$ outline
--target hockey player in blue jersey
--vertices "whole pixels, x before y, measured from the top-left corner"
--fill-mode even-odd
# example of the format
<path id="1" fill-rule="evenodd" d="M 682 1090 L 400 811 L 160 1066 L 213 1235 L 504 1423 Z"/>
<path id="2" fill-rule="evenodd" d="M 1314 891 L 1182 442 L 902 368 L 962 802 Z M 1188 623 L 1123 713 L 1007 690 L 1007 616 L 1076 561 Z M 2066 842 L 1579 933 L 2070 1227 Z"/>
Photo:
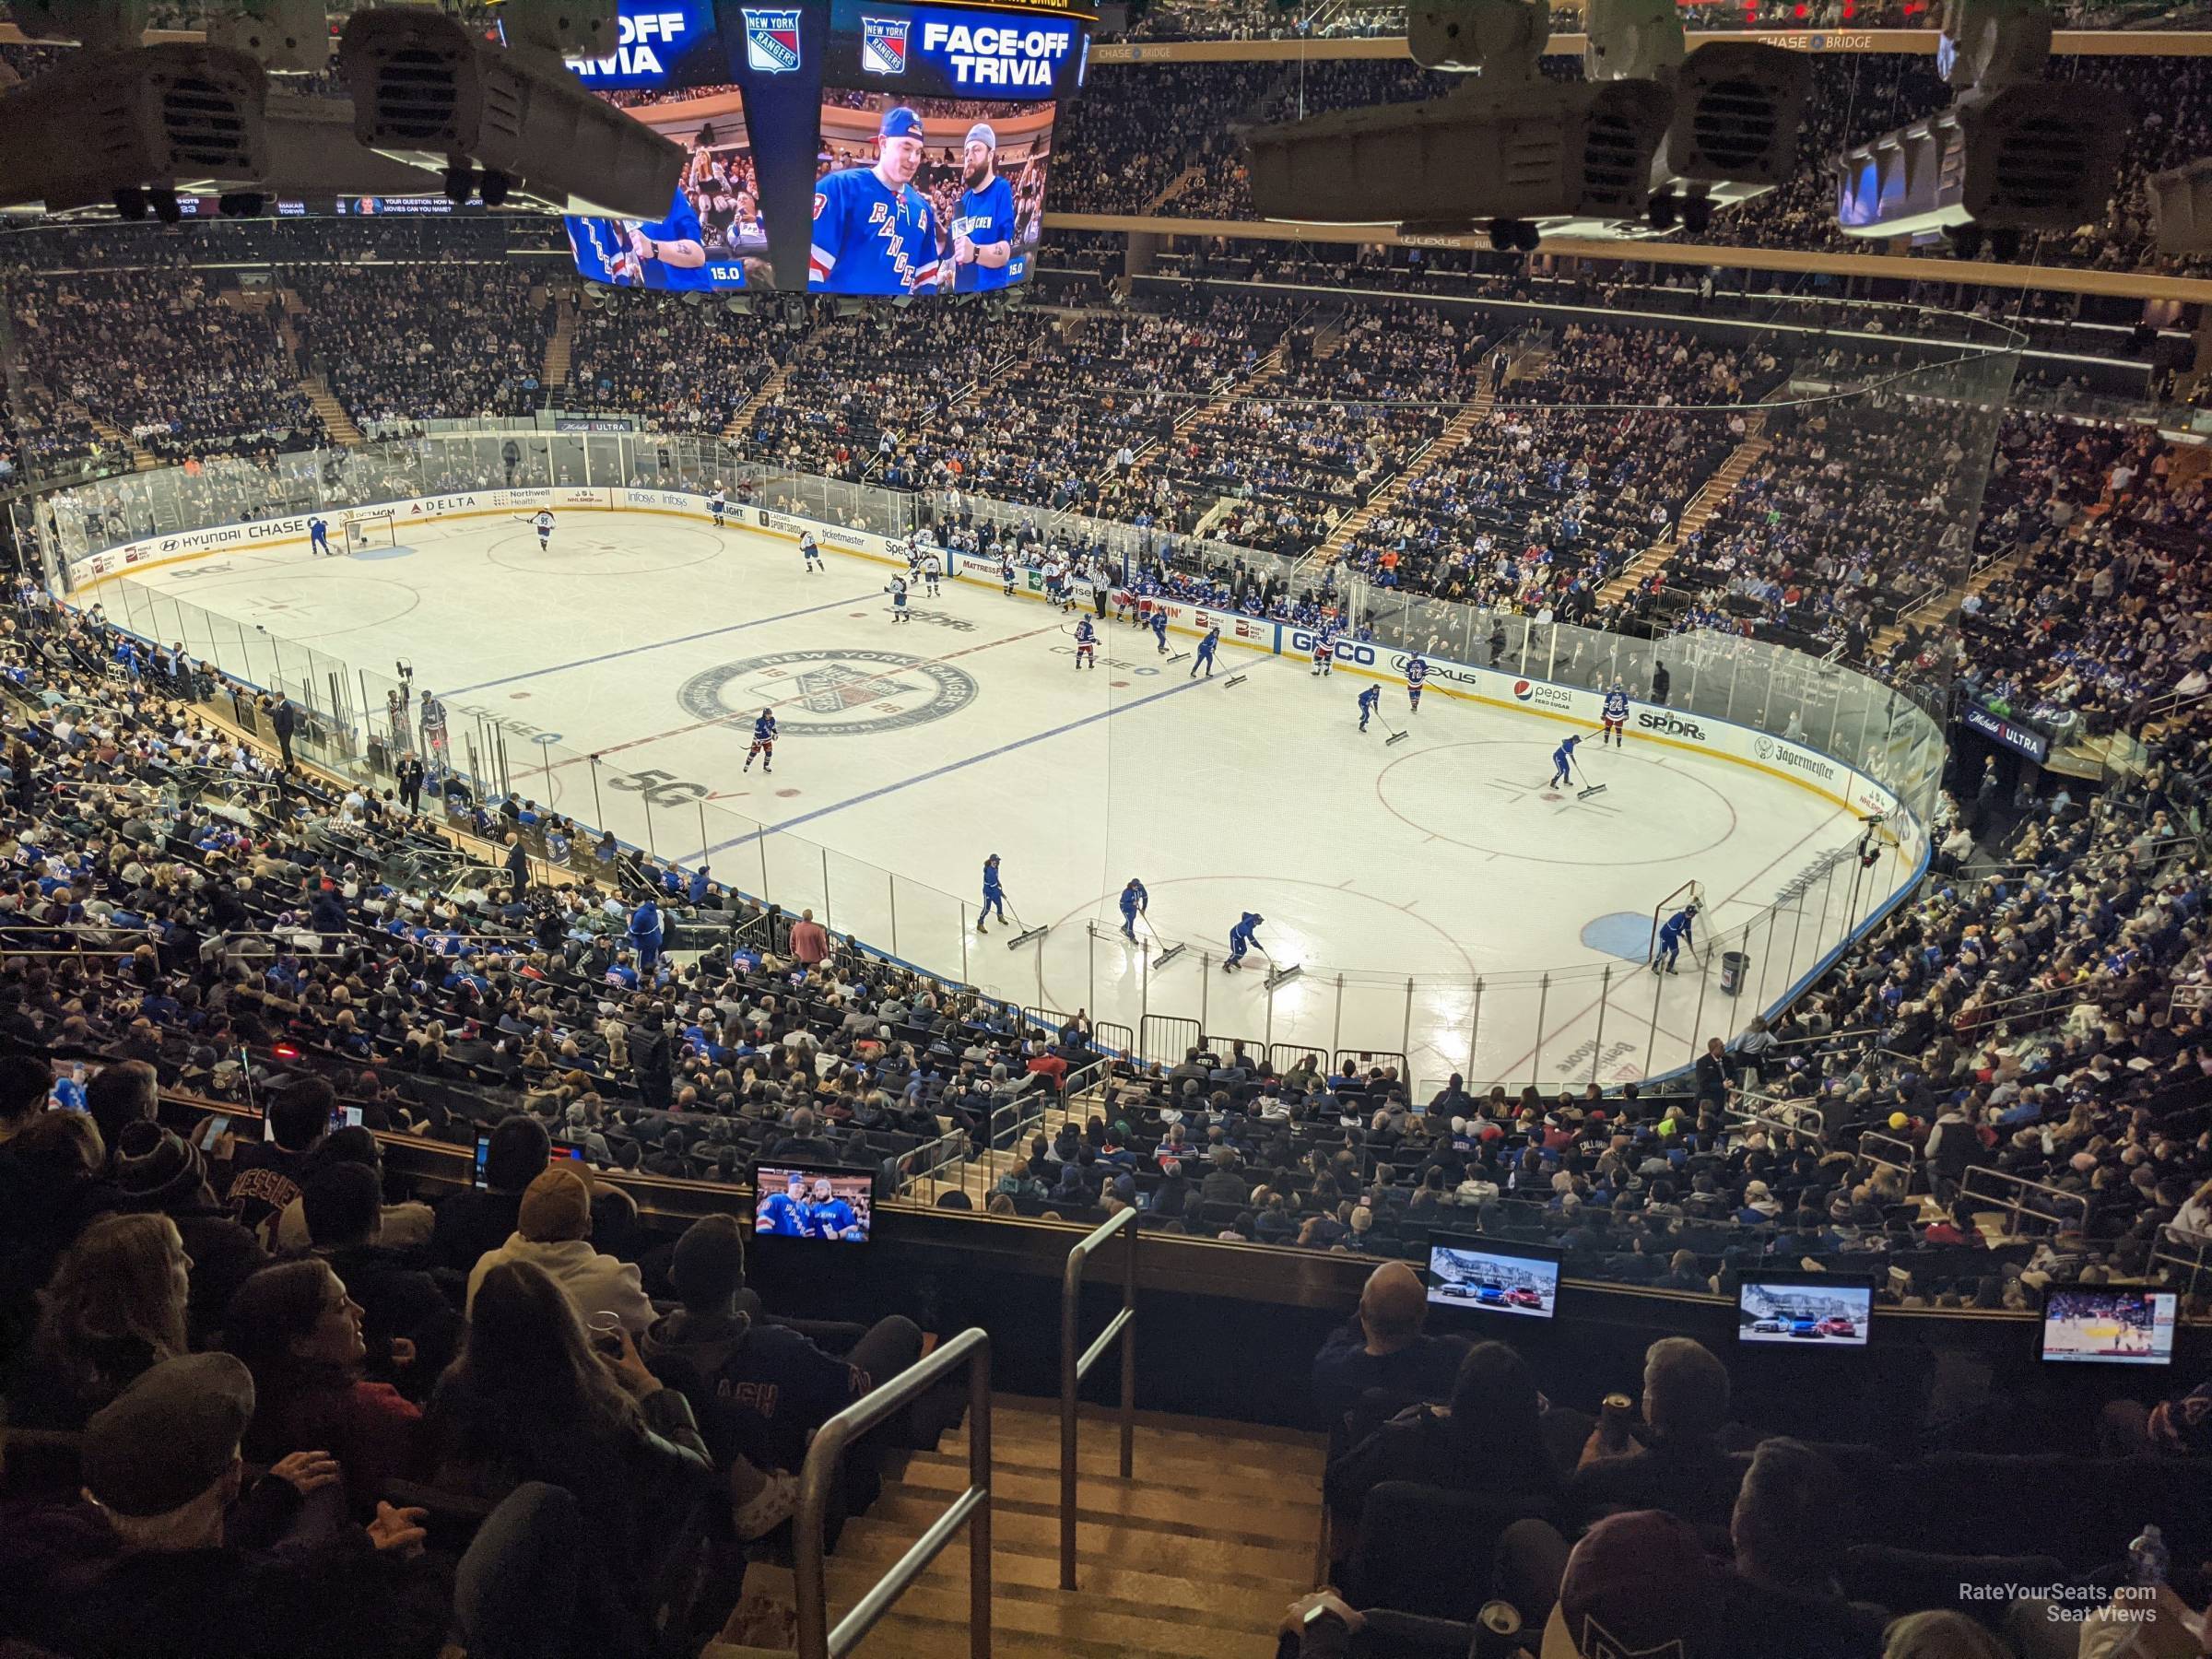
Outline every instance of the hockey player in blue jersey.
<path id="1" fill-rule="evenodd" d="M 1167 636 L 1168 632 L 1168 619 L 1164 606 L 1156 605 L 1151 611 L 1148 624 L 1155 636 L 1158 654 L 1168 654 Z"/>
<path id="2" fill-rule="evenodd" d="M 755 757 L 762 759 L 764 774 L 772 773 L 772 750 L 777 733 L 777 723 L 771 709 L 763 708 L 754 724 L 751 743 L 742 771 L 748 771 Z"/>
<path id="3" fill-rule="evenodd" d="M 817 572 L 824 568 L 818 542 L 812 532 L 803 530 L 799 536 L 799 546 L 804 560 L 804 568 L 807 573 Z"/>
<path id="4" fill-rule="evenodd" d="M 1381 696 L 1379 685 L 1371 684 L 1360 692 L 1358 701 L 1359 715 L 1359 732 L 1367 732 L 1371 718 L 1378 713 Z"/>
<path id="5" fill-rule="evenodd" d="M 1136 938 L 1135 924 L 1137 915 L 1148 911 L 1148 894 L 1140 879 L 1132 877 L 1120 895 L 1119 906 L 1123 920 L 1122 932 L 1134 942 Z"/>
<path id="6" fill-rule="evenodd" d="M 893 624 L 904 623 L 910 619 L 908 606 L 908 585 L 904 577 L 895 575 L 885 591 L 891 595 Z"/>
<path id="7" fill-rule="evenodd" d="M 1225 971 L 1237 970 L 1250 948 L 1258 945 L 1256 934 L 1265 918 L 1256 912 L 1243 912 L 1238 924 L 1233 928 L 1230 936 L 1230 955 L 1222 966 Z"/>
<path id="8" fill-rule="evenodd" d="M 789 1176 L 784 1192 L 769 1194 L 759 1198 L 756 1218 L 756 1233 L 771 1236 L 802 1238 L 809 1236 L 805 1176 L 794 1172 Z"/>
<path id="9" fill-rule="evenodd" d="M 319 517 L 310 517 L 307 527 L 311 544 L 311 557 L 332 556 L 327 538 L 328 527 L 326 522 Z"/>
<path id="10" fill-rule="evenodd" d="M 713 525 L 717 529 L 724 528 L 726 511 L 726 495 L 722 486 L 716 484 L 710 493 L 708 506 Z"/>
<path id="11" fill-rule="evenodd" d="M 1665 971 L 1671 973 L 1677 971 L 1677 959 L 1683 944 L 1693 942 L 1694 924 L 1699 912 L 1699 905 L 1693 900 L 1662 924 L 1659 930 L 1657 949 L 1649 967 L 1654 972 L 1660 971 L 1663 965 Z"/>
<path id="12" fill-rule="evenodd" d="M 1622 682 L 1617 678 L 1606 692 L 1603 705 L 1601 718 L 1601 747 L 1615 743 L 1625 748 L 1625 724 L 1629 711 L 1629 699 Z"/>
<path id="13" fill-rule="evenodd" d="M 1000 876 L 1000 856 L 993 853 L 985 861 L 982 873 L 982 901 L 976 930 L 979 934 L 986 933 L 985 922 L 994 911 L 1002 923 L 1006 922 L 1004 893 Z"/>
<path id="14" fill-rule="evenodd" d="M 912 184 L 925 153 L 923 118 L 912 108 L 897 104 L 884 111 L 878 128 L 877 162 L 871 167 L 844 169 L 828 173 L 816 183 L 809 265 L 810 292 L 902 296 L 934 294 L 938 290 L 939 263 L 936 222 L 930 201 Z"/>
<path id="15" fill-rule="evenodd" d="M 1092 622 L 1088 617 L 1078 620 L 1074 636 L 1076 642 L 1076 665 L 1078 670 L 1088 667 L 1096 670 L 1095 655 L 1097 637 Z"/>
<path id="16" fill-rule="evenodd" d="M 1215 656 L 1218 649 L 1220 634 L 1219 626 L 1214 626 L 1204 637 L 1199 643 L 1189 677 L 1196 677 L 1199 668 L 1204 667 L 1207 678 L 1213 676 Z"/>
<path id="17" fill-rule="evenodd" d="M 957 216 L 949 226 L 955 273 L 953 286 L 958 292 L 987 291 L 1004 288 L 1019 276 L 1019 264 L 1013 255 L 1017 212 L 1012 187 L 996 171 L 998 141 L 992 126 L 979 121 L 967 133 L 962 159 L 963 187 Z"/>
<path id="18" fill-rule="evenodd" d="M 1564 787 L 1571 784 L 1574 751 L 1581 739 L 1580 734 L 1574 734 L 1565 738 L 1553 754 L 1554 773 L 1550 782 L 1551 787 Z"/>
<path id="19" fill-rule="evenodd" d="M 1425 657 L 1417 651 L 1411 655 L 1404 670 L 1409 701 L 1409 712 L 1417 714 L 1429 668 Z"/>

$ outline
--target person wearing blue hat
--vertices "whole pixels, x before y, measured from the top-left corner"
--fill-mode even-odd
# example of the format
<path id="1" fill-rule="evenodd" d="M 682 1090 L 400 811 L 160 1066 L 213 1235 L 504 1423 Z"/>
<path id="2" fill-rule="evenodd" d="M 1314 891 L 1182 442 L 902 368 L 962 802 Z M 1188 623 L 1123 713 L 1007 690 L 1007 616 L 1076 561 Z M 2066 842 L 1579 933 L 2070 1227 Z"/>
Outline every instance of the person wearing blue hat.
<path id="1" fill-rule="evenodd" d="M 996 171 L 998 140 L 991 124 L 978 121 L 967 134 L 962 160 L 963 188 L 958 217 L 950 226 L 955 273 L 954 288 L 959 293 L 1002 289 L 1021 276 L 1019 265 L 1013 258 L 1016 206 L 1012 187 Z"/>
<path id="2" fill-rule="evenodd" d="M 923 118 L 912 108 L 897 104 L 884 111 L 879 125 L 877 160 L 872 167 L 834 171 L 817 182 L 807 282 L 810 292 L 899 296 L 936 293 L 939 276 L 938 226 L 928 198 L 913 185 L 925 150 Z"/>

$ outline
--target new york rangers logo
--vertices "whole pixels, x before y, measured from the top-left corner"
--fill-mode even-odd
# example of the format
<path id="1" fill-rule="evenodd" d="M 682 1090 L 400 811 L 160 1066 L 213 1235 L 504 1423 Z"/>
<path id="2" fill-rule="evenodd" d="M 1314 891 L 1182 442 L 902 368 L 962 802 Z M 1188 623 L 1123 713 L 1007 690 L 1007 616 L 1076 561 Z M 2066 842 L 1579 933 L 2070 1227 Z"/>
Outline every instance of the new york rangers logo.
<path id="1" fill-rule="evenodd" d="M 796 7 L 743 10 L 748 67 L 757 72 L 770 74 L 794 72 L 801 66 L 800 22 L 801 11 Z"/>
<path id="2" fill-rule="evenodd" d="M 907 65 L 910 20 L 905 18 L 877 18 L 863 15 L 862 61 L 864 73 L 887 76 L 902 75 Z"/>

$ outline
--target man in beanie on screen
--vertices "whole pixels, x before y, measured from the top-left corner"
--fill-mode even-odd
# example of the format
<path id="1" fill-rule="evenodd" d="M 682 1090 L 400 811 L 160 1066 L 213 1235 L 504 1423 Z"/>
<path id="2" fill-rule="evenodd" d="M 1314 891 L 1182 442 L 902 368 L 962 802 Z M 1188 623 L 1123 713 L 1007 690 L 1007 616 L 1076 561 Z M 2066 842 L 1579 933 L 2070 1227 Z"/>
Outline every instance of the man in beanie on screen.
<path id="1" fill-rule="evenodd" d="M 968 132 L 962 156 L 962 188 L 958 213 L 950 227 L 956 292 L 972 292 L 1003 289 L 1020 274 L 1012 257 L 1017 207 L 1010 184 L 997 171 L 998 140 L 993 126 L 979 121 Z"/>
<path id="2" fill-rule="evenodd" d="M 420 1559 L 422 1512 L 381 1504 L 367 1528 L 346 1521 L 335 1464 L 324 1453 L 288 1456 L 243 1499 L 240 1443 L 255 1409 L 253 1378 L 236 1358 L 211 1352 L 157 1364 L 88 1422 L 82 1449 L 82 1502 L 16 1512 L 0 1538 L 0 1628 L 75 1659 L 166 1659 L 221 1653 L 229 1659 L 396 1659 L 437 1653 L 449 1624 L 448 1599 L 434 1571 Z"/>
<path id="3" fill-rule="evenodd" d="M 639 1266 L 598 1252 L 591 1245 L 593 1182 L 579 1165 L 563 1160 L 547 1168 L 529 1183 L 519 1205 L 516 1231 L 500 1247 L 479 1259 L 469 1276 L 467 1294 L 472 1308 L 477 1289 L 491 1268 L 507 1262 L 528 1261 L 547 1271 L 570 1297 L 587 1324 L 596 1313 L 614 1313 L 633 1336 L 641 1336 L 655 1318 L 651 1301 L 643 1293 Z"/>

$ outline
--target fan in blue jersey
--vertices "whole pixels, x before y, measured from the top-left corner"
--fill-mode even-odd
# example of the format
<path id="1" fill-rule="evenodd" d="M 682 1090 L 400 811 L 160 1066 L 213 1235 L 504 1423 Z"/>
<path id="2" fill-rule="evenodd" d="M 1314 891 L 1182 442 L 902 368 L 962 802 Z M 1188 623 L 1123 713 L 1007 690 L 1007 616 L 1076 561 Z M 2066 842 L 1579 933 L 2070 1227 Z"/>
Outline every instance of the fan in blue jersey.
<path id="1" fill-rule="evenodd" d="M 1663 924 L 1659 931 L 1657 949 L 1650 965 L 1653 972 L 1660 971 L 1663 964 L 1665 971 L 1671 973 L 1677 971 L 1677 959 L 1683 944 L 1693 942 L 1694 923 L 1700 910 L 1694 900 Z"/>
<path id="2" fill-rule="evenodd" d="M 1257 945 L 1256 934 L 1259 927 L 1264 922 L 1264 917 L 1256 912 L 1243 912 L 1240 921 L 1230 935 L 1230 956 L 1223 965 L 1225 971 L 1241 969 L 1241 960 L 1251 947 Z"/>
<path id="3" fill-rule="evenodd" d="M 655 900 L 650 895 L 641 900 L 631 912 L 628 928 L 628 942 L 637 955 L 641 971 L 649 974 L 656 968 L 663 947 L 664 928 L 662 914 Z"/>
<path id="4" fill-rule="evenodd" d="M 762 759 L 764 774 L 772 773 L 772 750 L 777 733 L 777 723 L 771 709 L 764 708 L 755 721 L 748 753 L 742 771 L 748 771 L 754 759 Z"/>
<path id="5" fill-rule="evenodd" d="M 991 125 L 979 122 L 969 130 L 963 154 L 963 189 L 957 217 L 950 225 L 956 292 L 986 291 L 1006 288 L 1019 275 L 1013 256 L 1016 208 L 1011 184 L 996 172 L 997 138 Z"/>
<path id="6" fill-rule="evenodd" d="M 1601 747 L 1615 743 L 1625 748 L 1625 724 L 1629 711 L 1629 700 L 1623 685 L 1617 677 L 1605 696 L 1601 715 Z"/>
<path id="7" fill-rule="evenodd" d="M 679 182 L 667 217 L 660 222 L 571 217 L 565 221 L 571 249 L 581 274 L 588 278 L 617 285 L 670 291 L 700 291 L 716 285 L 706 265 L 704 241 L 697 213 Z"/>
<path id="8" fill-rule="evenodd" d="M 1088 617 L 1078 620 L 1075 632 L 1077 665 L 1078 670 L 1087 667 L 1096 670 L 1095 655 L 1097 638 L 1093 624 Z"/>
<path id="9" fill-rule="evenodd" d="M 873 167 L 834 171 L 817 182 L 809 261 L 809 291 L 829 293 L 900 295 L 934 294 L 937 288 L 939 256 L 935 216 L 926 197 L 912 184 L 925 154 L 922 116 L 909 107 L 895 106 L 884 112 L 878 132 L 878 159 Z"/>
<path id="10" fill-rule="evenodd" d="M 1425 681 L 1429 672 L 1429 666 L 1423 655 L 1417 651 L 1408 660 L 1404 670 L 1409 701 L 1409 712 L 1417 713 Z"/>
<path id="11" fill-rule="evenodd" d="M 769 1194 L 759 1200 L 756 1219 L 756 1232 L 773 1236 L 801 1238 L 809 1236 L 807 1208 L 805 1198 L 806 1181 L 803 1175 L 794 1172 L 788 1177 L 785 1192 Z"/>
<path id="12" fill-rule="evenodd" d="M 1361 691 L 1358 700 L 1358 706 L 1359 712 L 1359 730 L 1363 733 L 1368 729 L 1370 721 L 1378 712 L 1381 697 L 1379 686 L 1371 684 Z"/>
<path id="13" fill-rule="evenodd" d="M 1551 787 L 1562 787 L 1571 783 L 1574 751 L 1581 739 L 1579 734 L 1567 736 L 1553 754 L 1554 774 L 1551 780 Z"/>
<path id="14" fill-rule="evenodd" d="M 1007 920 L 1005 908 L 1003 887 L 1000 878 L 1000 856 L 994 853 L 987 856 L 982 872 L 982 908 L 980 913 L 976 931 L 980 934 L 988 933 L 984 924 L 994 909 L 999 919 L 1004 923 Z"/>
<path id="15" fill-rule="evenodd" d="M 814 1182 L 806 1213 L 815 1237 L 827 1240 L 848 1241 L 865 1238 L 859 1226 L 859 1218 L 851 1203 L 836 1194 L 831 1181 L 826 1177 L 818 1177 Z"/>
<path id="16" fill-rule="evenodd" d="M 1148 894 L 1140 879 L 1132 877 L 1120 895 L 1120 909 L 1123 919 L 1122 932 L 1133 941 L 1136 938 L 1135 924 L 1138 914 L 1148 911 Z"/>

